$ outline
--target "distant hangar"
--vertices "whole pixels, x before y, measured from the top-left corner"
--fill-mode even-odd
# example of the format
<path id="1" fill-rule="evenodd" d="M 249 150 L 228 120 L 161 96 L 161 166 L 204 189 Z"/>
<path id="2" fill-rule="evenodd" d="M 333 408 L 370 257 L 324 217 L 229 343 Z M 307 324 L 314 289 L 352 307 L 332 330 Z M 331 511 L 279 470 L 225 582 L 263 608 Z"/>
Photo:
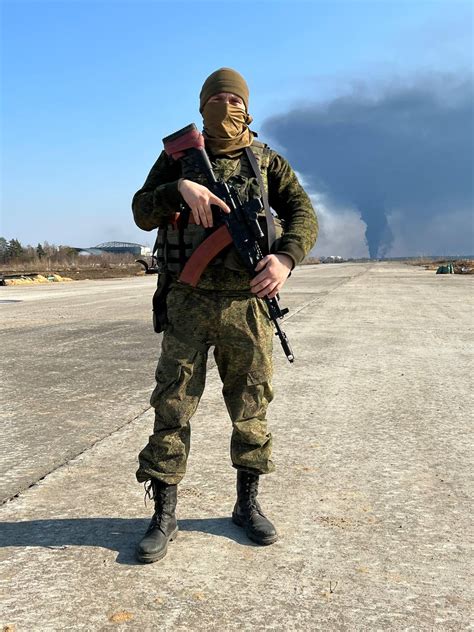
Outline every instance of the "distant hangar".
<path id="1" fill-rule="evenodd" d="M 128 242 L 111 241 L 109 242 L 105 242 L 91 248 L 79 249 L 81 248 L 75 248 L 79 255 L 98 255 L 106 253 L 121 254 L 129 253 L 138 256 L 149 256 L 152 254 L 150 248 L 140 244 Z"/>

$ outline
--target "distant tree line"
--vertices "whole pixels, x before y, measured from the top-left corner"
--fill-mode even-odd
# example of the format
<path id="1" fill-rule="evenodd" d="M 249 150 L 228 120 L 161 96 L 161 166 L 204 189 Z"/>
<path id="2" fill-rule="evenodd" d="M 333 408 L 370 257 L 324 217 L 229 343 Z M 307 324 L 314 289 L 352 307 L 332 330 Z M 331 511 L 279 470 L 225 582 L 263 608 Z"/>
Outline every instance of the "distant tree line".
<path id="1" fill-rule="evenodd" d="M 100 268 L 104 269 L 115 268 L 127 268 L 131 266 L 136 270 L 142 267 L 135 262 L 135 256 L 131 253 L 103 253 L 94 255 L 82 256 L 73 248 L 69 246 L 50 244 L 46 241 L 35 246 L 29 245 L 23 246 L 18 239 L 6 239 L 0 236 L 0 266 L 3 273 L 10 272 L 30 272 L 43 273 L 55 271 L 73 271 Z"/>
<path id="2" fill-rule="evenodd" d="M 46 241 L 42 243 L 38 243 L 36 247 L 31 245 L 23 246 L 18 239 L 12 239 L 8 240 L 0 236 L 0 264 L 11 264 L 43 262 L 43 260 L 53 263 L 63 263 L 75 259 L 77 255 L 75 249 L 68 246 L 57 246 Z"/>

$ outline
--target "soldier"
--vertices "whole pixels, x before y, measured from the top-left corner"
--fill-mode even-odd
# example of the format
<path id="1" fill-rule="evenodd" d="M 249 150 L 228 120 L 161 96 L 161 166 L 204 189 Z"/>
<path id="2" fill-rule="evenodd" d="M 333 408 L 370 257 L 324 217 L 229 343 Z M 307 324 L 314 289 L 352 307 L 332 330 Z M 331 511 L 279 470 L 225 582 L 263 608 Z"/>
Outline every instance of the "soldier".
<path id="1" fill-rule="evenodd" d="M 162 152 L 142 187 L 133 197 L 132 208 L 136 224 L 145 231 L 160 227 L 158 259 L 172 280 L 166 302 L 168 323 L 163 334 L 161 354 L 156 371 L 156 386 L 151 397 L 155 418 L 153 434 L 139 455 L 138 481 L 146 483 L 153 493 L 155 511 L 148 529 L 137 549 L 137 558 L 143 562 L 157 561 L 166 555 L 168 542 L 174 539 L 178 530 L 176 518 L 177 486 L 184 476 L 190 445 L 190 420 L 196 409 L 204 388 L 208 349 L 214 345 L 214 356 L 223 385 L 223 395 L 233 426 L 231 441 L 231 461 L 237 472 L 237 498 L 232 515 L 233 522 L 244 528 L 249 538 L 258 544 L 267 545 L 277 541 L 276 529 L 264 514 L 257 500 L 259 476 L 274 471 L 271 455 L 272 436 L 267 427 L 266 410 L 273 397 L 271 384 L 273 327 L 268 317 L 262 296 L 274 297 L 280 291 L 291 271 L 308 253 L 316 241 L 318 224 L 311 202 L 287 161 L 266 145 L 256 140 L 256 133 L 249 128 L 252 119 L 248 112 L 249 90 L 244 78 L 231 68 L 220 68 L 207 78 L 199 95 L 206 148 L 216 175 L 236 188 L 242 200 L 263 196 L 276 213 L 281 230 L 271 252 L 258 264 L 254 278 L 243 267 L 232 245 L 207 267 L 196 288 L 177 283 L 176 279 L 184 263 L 176 239 L 177 232 L 166 228 L 167 218 L 177 212 L 184 201 L 191 209 L 193 220 L 182 233 L 187 259 L 206 236 L 213 224 L 211 205 L 217 205 L 226 213 L 230 209 L 206 187 L 200 175 Z M 252 166 L 247 147 L 256 160 Z"/>

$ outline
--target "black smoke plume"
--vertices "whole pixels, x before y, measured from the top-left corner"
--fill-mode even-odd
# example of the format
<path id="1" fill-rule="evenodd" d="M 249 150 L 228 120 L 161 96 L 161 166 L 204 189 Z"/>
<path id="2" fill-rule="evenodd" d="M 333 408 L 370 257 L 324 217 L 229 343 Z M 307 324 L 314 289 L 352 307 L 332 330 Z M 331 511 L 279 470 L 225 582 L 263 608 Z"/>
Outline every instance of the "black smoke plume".
<path id="1" fill-rule="evenodd" d="M 290 112 L 268 118 L 263 125 L 263 133 L 284 148 L 284 155 L 303 176 L 311 189 L 324 193 L 339 206 L 344 205 L 358 209 L 366 225 L 366 237 L 371 257 L 383 257 L 389 250 L 394 238 L 386 217 L 394 212 L 419 231 L 435 216 L 462 212 L 467 231 L 471 230 L 470 212 L 473 206 L 473 147 L 474 131 L 473 82 L 469 79 L 433 76 L 417 81 L 415 85 L 397 85 L 380 91 L 376 97 L 356 92 L 324 102 L 295 106 Z"/>

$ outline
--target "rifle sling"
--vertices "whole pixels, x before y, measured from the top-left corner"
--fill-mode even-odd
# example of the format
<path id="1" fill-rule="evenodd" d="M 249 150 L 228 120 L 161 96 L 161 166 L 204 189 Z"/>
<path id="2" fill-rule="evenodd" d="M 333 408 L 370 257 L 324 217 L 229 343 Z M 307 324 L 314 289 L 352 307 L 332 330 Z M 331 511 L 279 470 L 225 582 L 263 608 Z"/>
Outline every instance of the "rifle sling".
<path id="1" fill-rule="evenodd" d="M 250 147 L 246 147 L 245 152 L 256 177 L 261 191 L 262 197 L 266 218 L 267 229 L 268 249 L 269 253 L 271 253 L 273 245 L 276 239 L 276 232 L 274 220 L 270 208 L 267 191 L 264 185 L 260 169 L 257 162 L 255 155 Z"/>

